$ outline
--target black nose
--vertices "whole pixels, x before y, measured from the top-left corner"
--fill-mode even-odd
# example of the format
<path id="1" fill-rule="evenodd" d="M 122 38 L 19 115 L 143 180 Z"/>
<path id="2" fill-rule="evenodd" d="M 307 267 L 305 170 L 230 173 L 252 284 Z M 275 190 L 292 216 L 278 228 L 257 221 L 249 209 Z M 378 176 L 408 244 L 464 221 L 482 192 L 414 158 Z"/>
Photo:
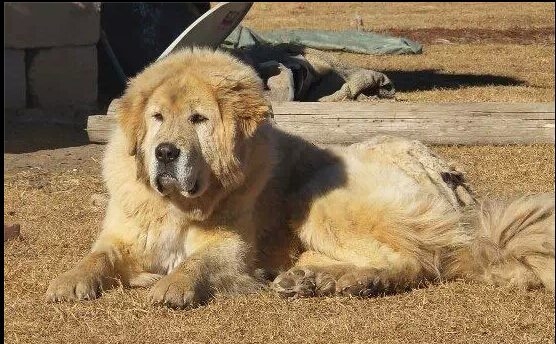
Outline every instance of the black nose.
<path id="1" fill-rule="evenodd" d="M 180 151 L 174 144 L 168 143 L 161 143 L 156 147 L 155 151 L 155 155 L 157 160 L 164 163 L 169 163 L 179 157 Z"/>

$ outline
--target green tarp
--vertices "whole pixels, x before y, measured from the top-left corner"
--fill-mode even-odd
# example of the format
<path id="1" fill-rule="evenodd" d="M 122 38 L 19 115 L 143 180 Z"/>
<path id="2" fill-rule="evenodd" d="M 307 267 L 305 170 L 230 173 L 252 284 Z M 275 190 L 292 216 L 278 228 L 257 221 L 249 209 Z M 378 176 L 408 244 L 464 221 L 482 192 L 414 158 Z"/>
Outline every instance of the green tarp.
<path id="1" fill-rule="evenodd" d="M 321 50 L 338 51 L 342 51 L 366 54 L 380 55 L 393 54 L 421 54 L 423 45 L 405 38 L 401 38 L 391 37 L 369 32 L 353 31 L 343 31 L 307 30 L 303 29 L 277 30 L 266 32 L 264 34 L 256 33 L 249 29 L 239 25 L 226 39 L 223 46 L 227 48 L 239 49 L 251 47 L 255 45 L 266 44 L 274 45 L 281 44 L 292 44 Z"/>

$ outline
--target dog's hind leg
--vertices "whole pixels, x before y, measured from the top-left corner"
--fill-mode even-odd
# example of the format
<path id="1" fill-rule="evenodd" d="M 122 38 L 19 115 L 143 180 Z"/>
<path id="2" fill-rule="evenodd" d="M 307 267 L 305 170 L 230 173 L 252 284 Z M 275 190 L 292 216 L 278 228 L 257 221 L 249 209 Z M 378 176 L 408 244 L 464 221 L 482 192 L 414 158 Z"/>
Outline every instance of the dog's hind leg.
<path id="1" fill-rule="evenodd" d="M 389 265 L 387 261 L 374 261 L 367 260 L 366 264 L 360 264 L 367 257 L 361 257 L 357 263 L 337 260 L 315 251 L 306 251 L 299 258 L 295 266 L 278 276 L 271 285 L 272 289 L 282 296 L 287 297 L 303 297 L 318 296 L 341 295 L 368 296 L 397 291 L 417 284 L 421 279 L 421 271 L 418 267 L 417 262 L 398 260 Z"/>
<path id="2" fill-rule="evenodd" d="M 434 268 L 441 265 L 435 259 L 434 250 L 424 250 L 418 249 L 417 240 L 412 240 L 396 235 L 392 237 L 382 235 L 375 230 L 374 234 L 383 240 L 378 240 L 372 235 L 357 236 L 351 235 L 340 237 L 336 236 L 333 241 L 325 232 L 320 233 L 318 241 L 312 241 L 313 245 L 318 247 L 305 252 L 301 255 L 293 268 L 283 273 L 276 278 L 272 286 L 280 295 L 301 297 L 337 294 L 342 295 L 367 296 L 394 292 L 417 286 L 426 280 L 438 278 L 442 274 Z"/>
<path id="3" fill-rule="evenodd" d="M 342 250 L 338 250 L 336 253 L 338 257 L 348 262 L 344 264 L 345 268 L 341 271 L 336 271 L 335 274 L 336 281 L 335 286 L 335 291 L 336 295 L 367 296 L 386 294 L 401 291 L 416 286 L 430 278 L 434 278 L 434 275 L 427 272 L 417 258 L 391 250 L 386 244 L 382 244 L 383 248 L 373 254 L 365 253 L 357 256 L 357 250 L 352 250 L 349 254 L 342 257 Z M 382 254 L 379 251 L 388 251 Z"/>

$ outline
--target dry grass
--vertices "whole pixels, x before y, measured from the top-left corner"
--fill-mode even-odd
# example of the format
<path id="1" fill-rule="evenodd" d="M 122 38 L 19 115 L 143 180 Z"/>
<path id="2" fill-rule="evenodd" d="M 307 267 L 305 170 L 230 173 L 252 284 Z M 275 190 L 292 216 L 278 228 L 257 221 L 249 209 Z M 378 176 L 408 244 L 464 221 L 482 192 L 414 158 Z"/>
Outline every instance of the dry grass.
<path id="1" fill-rule="evenodd" d="M 109 342 L 113 343 L 146 342 L 169 343 L 177 342 L 198 343 L 354 343 L 371 342 L 396 343 L 402 339 L 406 342 L 550 343 L 554 340 L 554 297 L 542 291 L 520 292 L 461 282 L 455 282 L 394 296 L 366 300 L 341 298 L 288 301 L 266 293 L 229 299 L 220 298 L 205 307 L 191 311 L 175 311 L 153 307 L 145 303 L 146 290 L 113 290 L 96 301 L 73 304 L 46 304 L 42 298 L 49 281 L 61 272 L 72 267 L 89 249 L 100 227 L 104 208 L 91 202 L 91 195 L 104 192 L 100 176 L 101 145 L 30 153 L 5 155 L 4 204 L 5 222 L 21 222 L 23 239 L 4 243 L 4 281 L 5 343 Z M 529 192 L 554 191 L 554 145 L 531 145 L 521 146 L 435 147 L 441 155 L 463 166 L 480 196 L 497 196 L 506 197 Z"/>
<path id="2" fill-rule="evenodd" d="M 6 223 L 19 222 L 22 226 L 23 239 L 4 243 L 4 343 L 367 343 L 371 342 L 392 343 L 554 343 L 554 296 L 541 291 L 521 292 L 461 282 L 454 282 L 387 297 L 362 300 L 346 298 L 314 299 L 291 301 L 267 294 L 217 299 L 205 307 L 189 311 L 174 311 L 145 304 L 146 289 L 112 290 L 98 300 L 73 304 L 46 304 L 42 298 L 50 280 L 76 263 L 89 249 L 100 227 L 105 207 L 91 202 L 91 195 L 105 192 L 100 177 L 101 146 L 89 145 L 69 148 L 4 155 L 4 214 Z M 528 46 L 482 39 L 462 44 L 427 44 L 423 55 L 370 57 L 350 54 L 338 54 L 344 61 L 389 72 L 398 86 L 400 100 L 431 102 L 460 101 L 554 101 L 554 45 L 538 40 Z M 257 3 L 247 17 L 246 25 L 258 30 L 291 27 L 345 29 L 356 14 L 361 15 L 367 29 L 382 31 L 390 29 L 467 28 L 502 30 L 513 28 L 554 28 L 554 4 L 362 4 L 327 3 L 323 4 Z M 435 147 L 441 155 L 462 165 L 480 197 L 508 197 L 523 193 L 554 191 L 554 145 L 531 145 L 527 146 Z M 456 74 L 464 75 L 467 81 L 460 84 L 453 82 Z"/>
<path id="3" fill-rule="evenodd" d="M 351 22 L 357 14 L 362 18 L 365 27 L 370 30 L 379 30 L 387 28 L 407 28 L 411 29 L 443 27 L 450 28 L 474 28 L 507 29 L 515 27 L 524 28 L 554 27 L 554 3 L 361 3 L 332 3 L 328 2 L 314 3 L 274 3 L 269 2 L 255 4 L 246 16 L 244 24 L 249 27 L 262 31 L 281 28 L 303 28 L 335 30 L 342 30 L 349 29 Z"/>

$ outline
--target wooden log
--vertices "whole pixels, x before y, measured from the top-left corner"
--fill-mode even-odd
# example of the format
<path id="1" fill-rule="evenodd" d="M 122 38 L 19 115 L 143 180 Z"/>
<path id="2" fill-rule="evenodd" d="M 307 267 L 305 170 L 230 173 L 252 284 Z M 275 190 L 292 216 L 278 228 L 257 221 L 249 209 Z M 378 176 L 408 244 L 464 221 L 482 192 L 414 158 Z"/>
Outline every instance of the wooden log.
<path id="1" fill-rule="evenodd" d="M 509 144 L 554 143 L 555 103 L 433 103 L 380 103 L 376 104 L 357 102 L 316 103 L 312 102 L 274 102 L 273 106 L 274 118 L 278 126 L 284 130 L 318 144 L 346 144 L 362 141 L 376 134 L 387 134 L 416 139 L 431 144 Z M 90 116 L 87 129 L 91 142 L 106 142 L 115 123 L 113 114 L 116 104 L 112 104 L 108 116 Z"/>

